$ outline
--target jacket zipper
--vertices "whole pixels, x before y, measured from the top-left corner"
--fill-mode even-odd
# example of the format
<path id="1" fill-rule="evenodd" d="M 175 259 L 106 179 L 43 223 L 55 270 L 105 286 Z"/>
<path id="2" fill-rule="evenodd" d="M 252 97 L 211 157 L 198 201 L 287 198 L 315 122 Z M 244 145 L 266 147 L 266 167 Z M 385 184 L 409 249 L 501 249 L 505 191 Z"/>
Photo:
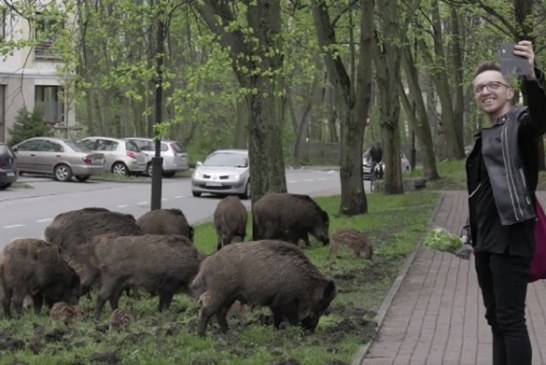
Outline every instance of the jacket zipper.
<path id="1" fill-rule="evenodd" d="M 501 148 L 505 165 L 505 170 L 507 174 L 507 180 L 508 190 L 512 204 L 514 214 L 515 218 L 519 221 L 521 216 L 523 212 L 520 201 L 515 188 L 515 176 L 513 175 L 513 171 L 509 154 L 508 142 L 507 133 L 507 127 L 508 123 L 504 123 L 502 127 L 501 132 Z"/>

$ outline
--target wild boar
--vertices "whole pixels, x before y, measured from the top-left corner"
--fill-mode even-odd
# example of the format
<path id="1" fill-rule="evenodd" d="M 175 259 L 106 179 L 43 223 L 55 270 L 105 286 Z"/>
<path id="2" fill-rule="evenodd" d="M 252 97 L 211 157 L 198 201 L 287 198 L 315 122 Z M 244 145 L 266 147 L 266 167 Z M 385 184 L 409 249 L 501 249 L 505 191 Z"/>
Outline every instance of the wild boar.
<path id="1" fill-rule="evenodd" d="M 84 318 L 86 314 L 84 309 L 77 305 L 71 305 L 67 303 L 63 302 L 56 302 L 51 308 L 49 312 L 49 316 L 51 320 L 56 321 L 61 321 L 67 324 L 80 320 Z"/>
<path id="2" fill-rule="evenodd" d="M 71 254 L 75 252 L 78 246 L 83 245 L 90 241 L 95 236 L 101 234 L 113 233 L 119 235 L 138 235 L 143 233 L 137 224 L 133 215 L 110 211 L 104 208 L 89 207 L 77 210 L 70 211 L 57 215 L 49 226 L 45 228 L 44 235 L 46 240 L 61 247 L 66 253 Z"/>
<path id="3" fill-rule="evenodd" d="M 290 243 L 276 240 L 263 240 L 252 242 L 230 244 L 209 256 L 202 262 L 199 272 L 190 285 L 201 306 L 198 334 L 204 336 L 208 323 L 212 315 L 216 315 L 222 332 L 228 330 L 226 316 L 233 303 L 237 300 L 252 307 L 259 306 L 268 306 L 273 314 L 274 324 L 277 328 L 285 320 L 294 325 L 299 324 L 310 331 L 314 331 L 320 318 L 336 295 L 335 283 L 319 271 L 298 247 Z"/>
<path id="4" fill-rule="evenodd" d="M 268 193 L 258 200 L 253 207 L 253 239 L 277 239 L 291 242 L 297 245 L 300 239 L 304 240 L 306 245 L 309 245 L 308 234 L 312 234 L 314 236 L 325 245 L 329 243 L 329 218 L 327 213 L 311 198 L 307 195 L 280 193 Z"/>
<path id="5" fill-rule="evenodd" d="M 128 310 L 120 308 L 116 308 L 111 314 L 109 320 L 109 328 L 114 331 L 127 330 L 133 322 L 134 320 Z"/>
<path id="6" fill-rule="evenodd" d="M 335 256 L 340 247 L 344 246 L 352 250 L 355 256 L 362 256 L 367 259 L 372 259 L 373 253 L 373 247 L 364 233 L 361 232 L 354 229 L 347 228 L 336 231 L 331 237 L 330 249 L 328 254 L 328 258 L 333 255 Z"/>
<path id="7" fill-rule="evenodd" d="M 194 237 L 194 231 L 193 227 L 189 225 L 185 216 L 180 209 L 159 209 L 157 210 L 153 210 L 146 213 L 137 219 L 136 223 L 141 229 L 144 234 L 169 234 L 182 235 L 188 237 L 192 242 Z"/>
<path id="8" fill-rule="evenodd" d="M 174 294 L 181 291 L 189 293 L 189 284 L 198 271 L 200 263 L 198 253 L 187 237 L 179 235 L 157 235 L 123 236 L 103 235 L 95 238 L 94 247 L 94 252 L 100 272 L 100 287 L 97 297 L 95 312 L 95 318 L 100 319 L 105 301 L 109 300 L 112 310 L 117 309 L 119 298 L 123 289 L 130 288 L 141 288 L 151 293 L 159 295 L 159 311 L 168 309 Z"/>
<path id="9" fill-rule="evenodd" d="M 59 247 L 38 239 L 16 239 L 3 248 L 3 259 L 0 268 L 0 279 L 4 294 L 2 302 L 3 310 L 7 317 L 11 317 L 11 305 L 17 314 L 21 314 L 25 296 L 29 295 L 32 299 L 35 312 L 39 314 L 44 300 L 48 307 L 52 307 L 54 303 L 61 301 L 71 304 L 77 304 L 80 293 L 80 280 L 75 271 L 66 263 L 61 254 Z"/>
<path id="10" fill-rule="evenodd" d="M 217 206 L 214 213 L 214 223 L 218 238 L 218 242 L 217 249 L 219 250 L 224 246 L 233 242 L 240 242 L 244 241 L 246 234 L 246 228 L 248 215 L 247 210 L 238 196 L 227 196 L 220 201 Z"/>

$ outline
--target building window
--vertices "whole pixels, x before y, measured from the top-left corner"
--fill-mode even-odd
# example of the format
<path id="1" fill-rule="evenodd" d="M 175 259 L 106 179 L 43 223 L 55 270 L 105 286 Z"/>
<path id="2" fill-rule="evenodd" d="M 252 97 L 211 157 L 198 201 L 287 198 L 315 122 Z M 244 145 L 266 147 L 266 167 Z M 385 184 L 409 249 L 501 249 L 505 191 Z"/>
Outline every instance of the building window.
<path id="1" fill-rule="evenodd" d="M 38 60 L 57 60 L 58 56 L 52 51 L 52 46 L 58 33 L 63 29 L 63 25 L 48 15 L 41 13 L 37 13 L 37 20 L 35 32 L 35 39 L 39 42 L 35 47 L 35 58 Z"/>
<path id="2" fill-rule="evenodd" d="M 2 7 L 0 7 L 0 41 L 4 41 L 6 38 L 6 22 L 7 12 L 6 8 Z"/>
<path id="3" fill-rule="evenodd" d="M 37 85 L 35 88 L 35 107 L 40 108 L 43 114 L 43 118 L 44 122 L 54 124 L 64 122 L 64 104 L 62 100 L 62 95 L 63 89 L 59 86 L 45 86 Z"/>

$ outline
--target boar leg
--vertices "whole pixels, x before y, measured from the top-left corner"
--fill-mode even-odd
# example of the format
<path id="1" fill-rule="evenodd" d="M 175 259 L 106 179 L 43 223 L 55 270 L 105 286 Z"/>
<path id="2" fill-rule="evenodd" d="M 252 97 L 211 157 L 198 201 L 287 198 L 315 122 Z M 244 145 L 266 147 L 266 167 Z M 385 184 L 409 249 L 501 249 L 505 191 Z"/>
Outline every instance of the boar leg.
<path id="1" fill-rule="evenodd" d="M 40 293 L 32 296 L 33 305 L 35 314 L 39 314 L 41 310 L 43 303 L 43 295 Z"/>
<path id="2" fill-rule="evenodd" d="M 216 317 L 222 332 L 225 333 L 229 330 L 229 327 L 227 321 L 227 314 L 231 305 L 229 306 L 220 308 L 216 313 Z"/>
<path id="3" fill-rule="evenodd" d="M 212 294 L 209 292 L 205 299 L 202 302 L 202 307 L 200 313 L 200 322 L 198 332 L 199 336 L 204 336 L 209 322 L 212 315 L 218 313 L 222 308 L 222 302 L 217 298 L 221 297 L 217 294 Z"/>
<path id="4" fill-rule="evenodd" d="M 11 312 L 10 308 L 12 293 L 12 289 L 10 288 L 4 287 L 4 295 L 2 299 L 2 305 L 4 314 L 7 318 L 11 318 Z"/>
<path id="5" fill-rule="evenodd" d="M 164 291 L 160 293 L 159 297 L 159 305 L 158 309 L 161 313 L 161 311 L 169 309 L 171 303 L 174 295 L 174 292 L 170 291 Z"/>
<path id="6" fill-rule="evenodd" d="M 120 280 L 110 279 L 107 280 L 105 275 L 101 280 L 101 286 L 98 294 L 97 295 L 96 305 L 95 312 L 95 319 L 99 321 L 102 314 L 103 307 L 107 300 L 110 300 L 110 304 L 113 310 L 115 305 L 117 309 L 117 302 L 114 295 L 118 290 L 121 294 L 122 288 Z"/>
<path id="7" fill-rule="evenodd" d="M 17 316 L 20 316 L 22 313 L 24 299 L 25 295 L 25 291 L 20 288 L 16 287 L 13 291 L 12 302 L 14 311 L 15 311 Z"/>

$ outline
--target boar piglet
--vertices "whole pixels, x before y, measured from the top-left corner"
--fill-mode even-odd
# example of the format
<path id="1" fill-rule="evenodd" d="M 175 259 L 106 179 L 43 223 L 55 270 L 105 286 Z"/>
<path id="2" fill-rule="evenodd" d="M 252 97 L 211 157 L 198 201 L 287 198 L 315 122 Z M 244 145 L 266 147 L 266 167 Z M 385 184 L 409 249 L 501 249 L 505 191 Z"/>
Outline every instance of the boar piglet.
<path id="1" fill-rule="evenodd" d="M 158 209 L 147 212 L 135 221 L 144 234 L 169 234 L 182 235 L 187 237 L 193 242 L 194 230 L 192 226 L 190 226 L 183 212 L 179 209 Z"/>
<path id="2" fill-rule="evenodd" d="M 110 211 L 104 208 L 89 207 L 77 210 L 70 211 L 57 215 L 49 226 L 45 228 L 44 235 L 46 240 L 61 247 L 67 254 L 72 254 L 77 250 L 79 246 L 87 243 L 93 239 L 96 235 L 112 233 L 120 236 L 125 235 L 138 235 L 143 233 L 137 224 L 133 215 Z"/>
<path id="3" fill-rule="evenodd" d="M 95 237 L 94 251 L 100 272 L 100 284 L 95 311 L 95 318 L 100 319 L 105 301 L 109 300 L 112 310 L 117 309 L 120 295 L 125 288 L 141 288 L 159 296 L 159 311 L 168 309 L 174 294 L 181 291 L 189 293 L 189 284 L 198 272 L 200 262 L 198 252 L 187 237 L 178 235 L 148 235 L 116 237 L 109 235 Z"/>
<path id="4" fill-rule="evenodd" d="M 273 240 L 265 240 L 252 242 L 231 244 L 207 257 L 202 263 L 198 274 L 192 282 L 191 287 L 201 306 L 201 314 L 198 332 L 203 337 L 211 316 L 216 315 L 222 332 L 228 330 L 226 315 L 235 300 L 251 306 L 268 306 L 273 313 L 274 325 L 278 328 L 282 321 L 287 321 L 292 325 L 300 324 L 306 329 L 314 331 L 320 318 L 336 295 L 335 283 L 318 270 L 298 247 L 290 243 Z"/>
<path id="5" fill-rule="evenodd" d="M 220 201 L 217 206 L 214 213 L 214 223 L 218 237 L 218 241 L 217 250 L 233 242 L 240 242 L 244 241 L 246 234 L 246 230 L 248 215 L 247 210 L 238 196 L 227 196 Z"/>
<path id="6" fill-rule="evenodd" d="M 254 204 L 253 209 L 253 240 L 266 239 L 275 239 L 282 240 L 298 244 L 299 240 L 303 239 L 306 245 L 309 245 L 308 234 L 312 234 L 314 236 L 325 245 L 329 243 L 329 219 L 328 215 L 312 198 L 307 195 L 282 193 L 267 193 Z"/>
<path id="7" fill-rule="evenodd" d="M 7 317 L 11 317 L 11 306 L 19 316 L 22 312 L 23 302 L 26 295 L 31 296 L 35 312 L 39 314 L 44 300 L 48 307 L 52 307 L 54 303 L 62 301 L 71 304 L 77 304 L 80 294 L 80 281 L 75 271 L 66 263 L 61 254 L 59 247 L 38 239 L 16 239 L 3 248 L 3 259 L 0 265 L 0 279 L 4 293 L 4 297 L 2 301 L 3 311 Z"/>

